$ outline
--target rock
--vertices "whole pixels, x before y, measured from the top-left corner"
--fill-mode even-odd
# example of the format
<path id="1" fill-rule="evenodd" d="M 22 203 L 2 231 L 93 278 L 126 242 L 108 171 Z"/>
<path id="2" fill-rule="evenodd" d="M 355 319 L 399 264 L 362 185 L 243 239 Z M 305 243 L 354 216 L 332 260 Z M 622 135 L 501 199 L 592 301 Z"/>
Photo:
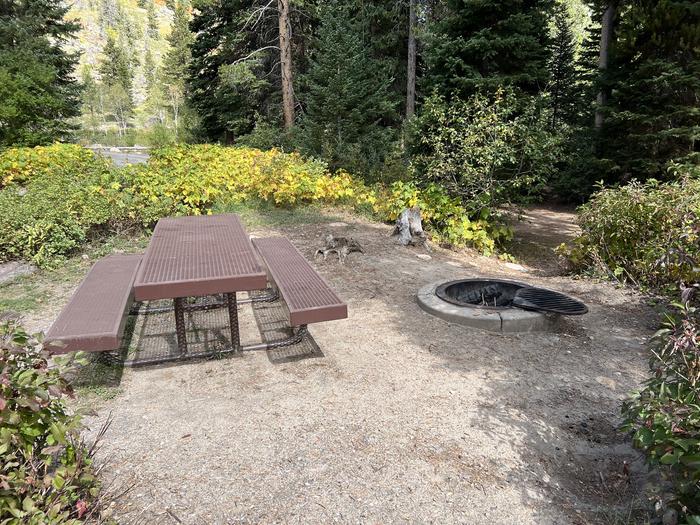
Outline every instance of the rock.
<path id="1" fill-rule="evenodd" d="M 416 254 L 416 257 L 423 260 L 431 260 L 432 258 L 430 255 L 426 254 Z"/>
<path id="2" fill-rule="evenodd" d="M 328 227 L 336 227 L 340 228 L 341 227 L 347 227 L 348 225 L 347 223 L 343 222 L 332 222 L 327 224 Z"/>
<path id="3" fill-rule="evenodd" d="M 506 264 L 505 262 L 505 266 L 511 269 L 522 272 L 527 272 L 526 268 L 519 264 L 507 262 Z"/>
<path id="4" fill-rule="evenodd" d="M 662 525 L 678 525 L 678 512 L 674 509 L 669 509 L 663 514 L 662 521 Z"/>

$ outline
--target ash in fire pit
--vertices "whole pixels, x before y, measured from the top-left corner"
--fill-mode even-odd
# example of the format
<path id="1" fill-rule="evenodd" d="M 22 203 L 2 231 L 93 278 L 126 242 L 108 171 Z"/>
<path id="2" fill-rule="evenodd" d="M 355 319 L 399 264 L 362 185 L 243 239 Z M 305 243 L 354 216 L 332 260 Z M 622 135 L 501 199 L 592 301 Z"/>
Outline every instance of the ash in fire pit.
<path id="1" fill-rule="evenodd" d="M 436 290 L 436 296 L 448 302 L 460 306 L 467 306 L 485 308 L 495 308 L 510 307 L 517 292 L 527 286 L 516 282 L 494 279 L 487 280 L 479 279 L 470 279 L 447 282 L 438 286 Z"/>
<path id="2" fill-rule="evenodd" d="M 440 283 L 434 283 L 421 289 L 418 295 L 419 305 L 425 310 L 448 321 L 484 329 L 503 332 L 538 331 L 551 329 L 556 323 L 560 315 L 584 315 L 588 310 L 584 304 L 577 300 L 559 292 L 531 286 L 521 282 L 498 279 L 465 279 Z"/>

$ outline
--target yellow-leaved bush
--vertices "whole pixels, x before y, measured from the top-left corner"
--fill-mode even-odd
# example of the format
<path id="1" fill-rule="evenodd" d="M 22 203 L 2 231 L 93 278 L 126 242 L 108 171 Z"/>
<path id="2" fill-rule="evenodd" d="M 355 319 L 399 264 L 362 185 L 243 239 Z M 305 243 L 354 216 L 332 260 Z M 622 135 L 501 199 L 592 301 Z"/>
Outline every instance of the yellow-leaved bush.
<path id="1" fill-rule="evenodd" d="M 212 145 L 170 147 L 154 150 L 148 164 L 109 169 L 108 175 L 100 177 L 98 185 L 95 175 L 85 179 L 90 186 L 91 207 L 110 212 L 109 220 L 102 214 L 98 219 L 81 222 L 81 232 L 91 223 L 96 227 L 106 224 L 131 223 L 150 227 L 161 217 L 173 215 L 194 215 L 210 213 L 214 206 L 231 202 L 264 201 L 282 207 L 292 207 L 305 204 L 342 205 L 367 212 L 384 221 L 394 221 L 403 208 L 417 206 L 421 208 L 426 228 L 435 243 L 453 246 L 472 246 L 487 254 L 493 253 L 498 242 L 510 238 L 510 230 L 485 211 L 471 217 L 456 199 L 434 184 L 421 188 L 412 183 L 397 182 L 390 186 L 369 186 L 345 171 L 330 173 L 323 162 L 276 150 L 263 151 L 251 148 L 235 148 Z M 39 186 L 54 184 L 60 179 L 78 186 L 86 173 L 96 173 L 95 164 L 103 162 L 90 152 L 74 145 L 57 145 L 44 148 L 18 148 L 0 154 L 1 178 L 9 188 L 0 189 L 0 201 L 3 193 L 12 193 L 12 199 L 27 202 L 32 196 L 18 197 L 16 187 L 24 185 L 36 192 Z M 10 251 L 16 256 L 41 252 L 62 255 L 75 246 L 75 242 L 57 242 L 49 249 L 35 246 L 35 239 L 28 239 Z M 55 216 L 32 208 L 30 223 L 60 220 Z M 81 234 L 72 236 L 77 240 L 85 236 Z M 52 165 L 57 167 L 52 175 Z"/>
<path id="2" fill-rule="evenodd" d="M 23 185 L 38 176 L 60 172 L 71 172 L 76 173 L 84 171 L 89 167 L 92 169 L 95 163 L 107 164 L 106 160 L 97 158 L 91 151 L 78 145 L 66 144 L 54 144 L 49 146 L 40 146 L 32 148 L 23 147 L 7 149 L 0 154 L 0 189 L 11 184 Z"/>

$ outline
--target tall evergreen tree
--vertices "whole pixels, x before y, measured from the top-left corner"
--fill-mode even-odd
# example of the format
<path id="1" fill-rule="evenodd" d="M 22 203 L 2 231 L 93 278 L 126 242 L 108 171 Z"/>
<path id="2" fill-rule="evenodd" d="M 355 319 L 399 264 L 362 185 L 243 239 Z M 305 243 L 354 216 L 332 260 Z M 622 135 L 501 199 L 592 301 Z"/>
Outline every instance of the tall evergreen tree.
<path id="1" fill-rule="evenodd" d="M 427 86 L 444 96 L 466 97 L 480 89 L 492 90 L 502 85 L 512 85 L 526 92 L 535 93 L 545 88 L 548 78 L 547 64 L 548 58 L 548 22 L 552 0 L 446 0 L 447 13 L 436 26 L 428 55 L 429 75 Z"/>
<path id="2" fill-rule="evenodd" d="M 56 0 L 1 0 L 0 5 L 0 146 L 13 144 L 34 145 L 65 138 L 72 129 L 68 119 L 79 114 L 79 85 L 73 76 L 78 60 L 78 55 L 66 52 L 62 45 L 79 29 L 76 23 L 64 20 L 68 7 Z"/>
<path id="3" fill-rule="evenodd" d="M 223 0 L 216 2 L 197 0 L 193 5 L 195 12 L 189 27 L 196 36 L 191 48 L 192 55 L 187 84 L 189 103 L 199 116 L 201 132 L 204 138 L 229 142 L 252 131 L 257 120 L 266 118 L 281 122 L 281 103 L 278 42 L 279 34 L 278 22 L 276 14 L 268 16 L 267 9 L 275 9 L 271 3 L 252 0 Z"/>
<path id="4" fill-rule="evenodd" d="M 146 5 L 147 15 L 148 35 L 152 38 L 158 38 L 158 22 L 156 12 L 156 8 L 154 0 L 148 0 Z"/>
<path id="5" fill-rule="evenodd" d="M 147 47 L 144 54 L 144 60 L 143 67 L 145 83 L 146 92 L 150 93 L 154 87 L 154 83 L 158 73 L 156 64 L 152 53 L 150 47 Z"/>
<path id="6" fill-rule="evenodd" d="M 697 3 L 680 0 L 657 1 L 653 0 L 634 0 L 622 11 L 617 31 L 617 39 L 611 51 L 609 78 L 612 88 L 607 109 L 608 114 L 601 132 L 601 156 L 614 162 L 616 177 L 627 178 L 665 177 L 667 164 L 671 161 L 700 163 L 700 52 L 700 12 Z"/>
<path id="7" fill-rule="evenodd" d="M 566 5 L 559 2 L 555 7 L 554 14 L 554 34 L 550 43 L 551 55 L 549 64 L 550 78 L 548 89 L 551 99 L 551 125 L 553 129 L 559 127 L 562 123 L 573 124 L 577 122 L 579 103 L 578 75 L 576 69 L 576 55 L 575 51 L 576 43 Z"/>
<path id="8" fill-rule="evenodd" d="M 194 39 L 189 27 L 189 5 L 184 1 L 179 1 L 176 6 L 170 34 L 167 39 L 170 46 L 163 59 L 163 69 L 164 79 L 170 84 L 184 85 L 185 80 L 187 76 L 192 55 L 190 49 Z"/>
<path id="9" fill-rule="evenodd" d="M 128 56 L 126 51 L 122 45 L 118 43 L 111 32 L 108 36 L 103 52 L 103 58 L 99 67 L 99 71 L 102 83 L 107 86 L 120 85 L 127 93 L 131 93 L 133 84 L 133 74 L 131 61 Z"/>
<path id="10" fill-rule="evenodd" d="M 303 122 L 305 147 L 309 153 L 321 156 L 329 162 L 333 168 L 341 167 L 365 174 L 378 167 L 388 149 L 392 133 L 381 121 L 396 114 L 395 98 L 390 91 L 391 82 L 380 60 L 372 56 L 371 47 L 364 43 L 369 39 L 362 33 L 362 26 L 349 17 L 347 8 L 335 6 L 326 9 L 321 23 L 309 73 L 306 77 L 306 114 Z"/>
<path id="11" fill-rule="evenodd" d="M 189 6 L 182 0 L 176 6 L 173 23 L 168 40 L 170 46 L 164 58 L 163 63 L 162 75 L 163 97 L 170 112 L 172 119 L 176 140 L 179 140 L 182 115 L 185 108 L 185 81 L 191 59 L 191 52 L 190 47 L 193 41 L 193 36 L 189 29 Z"/>
<path id="12" fill-rule="evenodd" d="M 99 68 L 102 84 L 105 89 L 107 108 L 117 122 L 121 134 L 125 133 L 134 109 L 132 86 L 133 86 L 133 74 L 132 63 L 124 47 L 118 42 L 110 32 L 103 52 L 104 56 Z"/>

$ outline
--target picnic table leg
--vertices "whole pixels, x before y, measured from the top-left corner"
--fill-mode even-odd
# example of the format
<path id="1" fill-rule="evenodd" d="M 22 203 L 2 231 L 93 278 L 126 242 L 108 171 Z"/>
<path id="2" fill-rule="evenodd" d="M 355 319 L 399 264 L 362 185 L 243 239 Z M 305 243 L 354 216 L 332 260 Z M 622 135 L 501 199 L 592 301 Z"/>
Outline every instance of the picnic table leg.
<path id="1" fill-rule="evenodd" d="M 184 298 L 174 298 L 174 307 L 176 326 L 176 334 L 178 349 L 181 354 L 187 354 L 187 347 L 186 332 L 184 314 L 185 311 L 184 306 Z"/>
<path id="2" fill-rule="evenodd" d="M 235 292 L 226 294 L 227 304 L 229 312 L 231 336 L 231 343 L 233 348 L 237 350 L 240 349 L 240 339 L 238 319 L 238 308 L 236 294 Z"/>

